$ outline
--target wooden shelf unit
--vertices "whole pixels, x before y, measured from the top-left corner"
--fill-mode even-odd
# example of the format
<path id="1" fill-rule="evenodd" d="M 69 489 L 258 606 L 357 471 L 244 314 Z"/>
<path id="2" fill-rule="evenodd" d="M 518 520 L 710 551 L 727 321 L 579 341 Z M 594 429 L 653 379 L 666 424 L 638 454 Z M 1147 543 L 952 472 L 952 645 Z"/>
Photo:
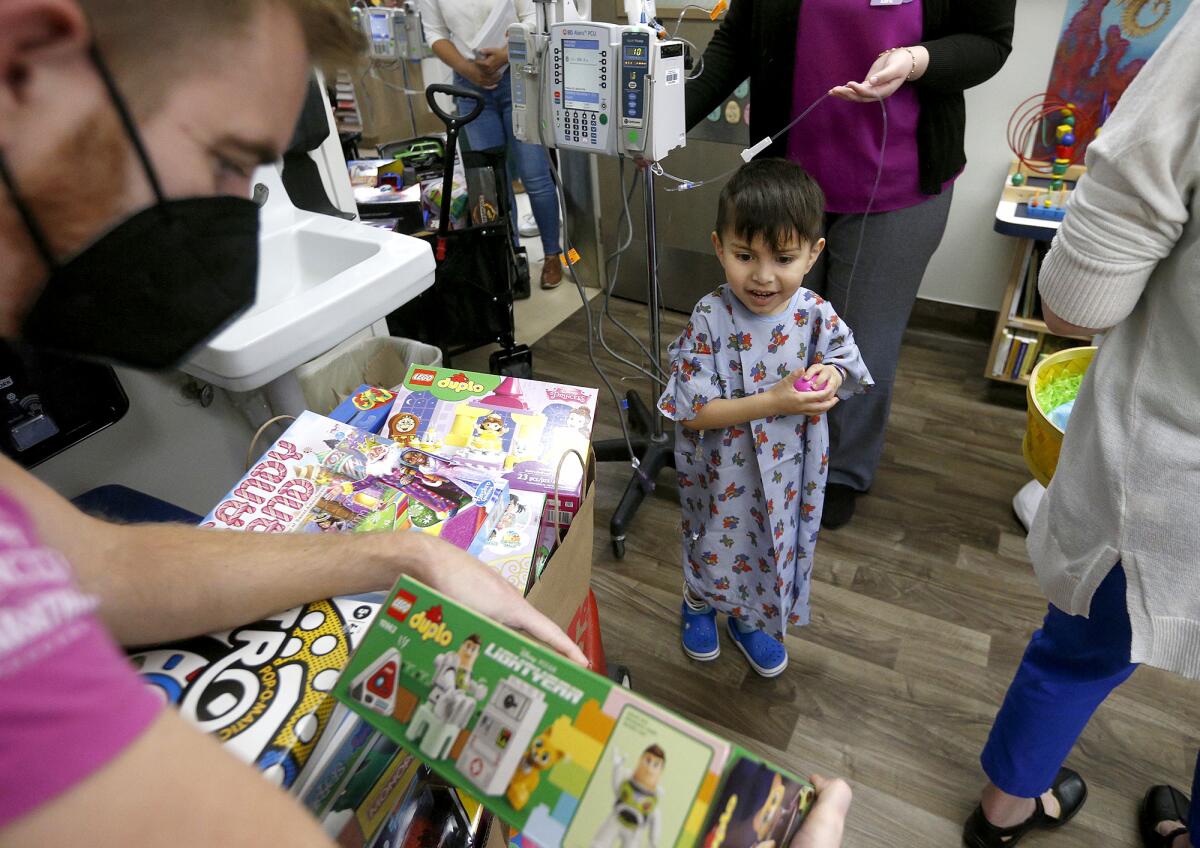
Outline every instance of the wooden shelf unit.
<path id="1" fill-rule="evenodd" d="M 1013 258 L 984 373 L 987 378 L 998 382 L 1027 386 L 1029 382 L 1028 372 L 1013 378 L 1010 370 L 1003 368 L 997 369 L 997 358 L 1001 355 L 1002 345 L 1017 343 L 1010 340 L 1009 332 L 1013 331 L 1036 338 L 1036 344 L 1030 353 L 1036 359 L 1048 338 L 1059 340 L 1066 339 L 1084 345 L 1092 343 L 1090 338 L 1074 336 L 1061 336 L 1051 333 L 1043 320 L 1033 317 L 1013 316 L 1014 305 L 1027 290 L 1028 262 L 1041 260 L 1034 239 L 1014 239 Z M 1037 298 L 1036 287 L 1032 287 L 1033 296 Z"/>

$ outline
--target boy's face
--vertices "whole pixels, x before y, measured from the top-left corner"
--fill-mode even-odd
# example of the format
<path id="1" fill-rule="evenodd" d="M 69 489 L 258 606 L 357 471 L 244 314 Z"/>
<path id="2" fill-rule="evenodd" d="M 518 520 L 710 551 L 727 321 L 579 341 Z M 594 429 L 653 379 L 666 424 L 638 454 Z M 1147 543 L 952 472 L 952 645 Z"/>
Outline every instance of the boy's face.
<path id="1" fill-rule="evenodd" d="M 774 250 L 760 235 L 751 244 L 731 232 L 720 234 L 714 232 L 712 236 L 717 256 L 724 269 L 728 285 L 741 303 L 753 313 L 761 315 L 775 315 L 784 310 L 814 264 L 825 244 L 824 238 L 810 244 L 803 242 L 794 234 L 785 244 Z"/>

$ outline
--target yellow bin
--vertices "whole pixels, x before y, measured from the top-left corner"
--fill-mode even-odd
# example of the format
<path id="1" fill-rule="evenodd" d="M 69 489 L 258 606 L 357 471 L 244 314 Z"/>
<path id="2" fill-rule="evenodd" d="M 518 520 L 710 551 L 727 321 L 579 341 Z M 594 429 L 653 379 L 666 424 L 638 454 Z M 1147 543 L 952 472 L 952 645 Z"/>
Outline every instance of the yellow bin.
<path id="1" fill-rule="evenodd" d="M 1027 390 L 1027 428 L 1023 442 L 1023 454 L 1028 467 L 1035 479 L 1044 486 L 1048 486 L 1057 466 L 1064 433 L 1048 419 L 1047 412 L 1040 407 L 1036 397 L 1042 388 L 1064 377 L 1084 374 L 1096 353 L 1096 347 L 1078 347 L 1060 351 L 1048 357 L 1036 366 L 1032 372 Z"/>

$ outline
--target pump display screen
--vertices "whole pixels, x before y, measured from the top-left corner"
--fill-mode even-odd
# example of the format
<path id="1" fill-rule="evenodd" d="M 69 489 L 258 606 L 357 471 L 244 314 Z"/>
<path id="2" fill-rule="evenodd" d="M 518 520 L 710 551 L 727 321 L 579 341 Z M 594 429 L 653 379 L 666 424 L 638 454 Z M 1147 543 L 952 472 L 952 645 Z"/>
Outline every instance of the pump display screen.
<path id="1" fill-rule="evenodd" d="M 374 41 L 390 41 L 393 37 L 390 16 L 383 14 L 369 14 L 371 36 Z"/>
<path id="2" fill-rule="evenodd" d="M 594 39 L 563 39 L 563 82 L 564 108 L 571 109 L 598 111 L 600 104 L 599 77 L 600 42 Z"/>

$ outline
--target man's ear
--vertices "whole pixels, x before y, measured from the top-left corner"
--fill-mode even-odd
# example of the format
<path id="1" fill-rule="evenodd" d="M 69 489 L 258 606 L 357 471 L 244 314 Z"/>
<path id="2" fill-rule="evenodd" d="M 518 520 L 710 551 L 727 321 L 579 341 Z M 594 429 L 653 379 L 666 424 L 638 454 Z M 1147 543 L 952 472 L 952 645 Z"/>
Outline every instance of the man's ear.
<path id="1" fill-rule="evenodd" d="M 88 49 L 91 39 L 91 30 L 84 12 L 74 0 L 3 0 L 0 4 L 0 126 L 7 124 L 6 119 L 25 97 L 28 81 L 38 62 L 56 59 L 69 52 L 81 53 Z"/>

